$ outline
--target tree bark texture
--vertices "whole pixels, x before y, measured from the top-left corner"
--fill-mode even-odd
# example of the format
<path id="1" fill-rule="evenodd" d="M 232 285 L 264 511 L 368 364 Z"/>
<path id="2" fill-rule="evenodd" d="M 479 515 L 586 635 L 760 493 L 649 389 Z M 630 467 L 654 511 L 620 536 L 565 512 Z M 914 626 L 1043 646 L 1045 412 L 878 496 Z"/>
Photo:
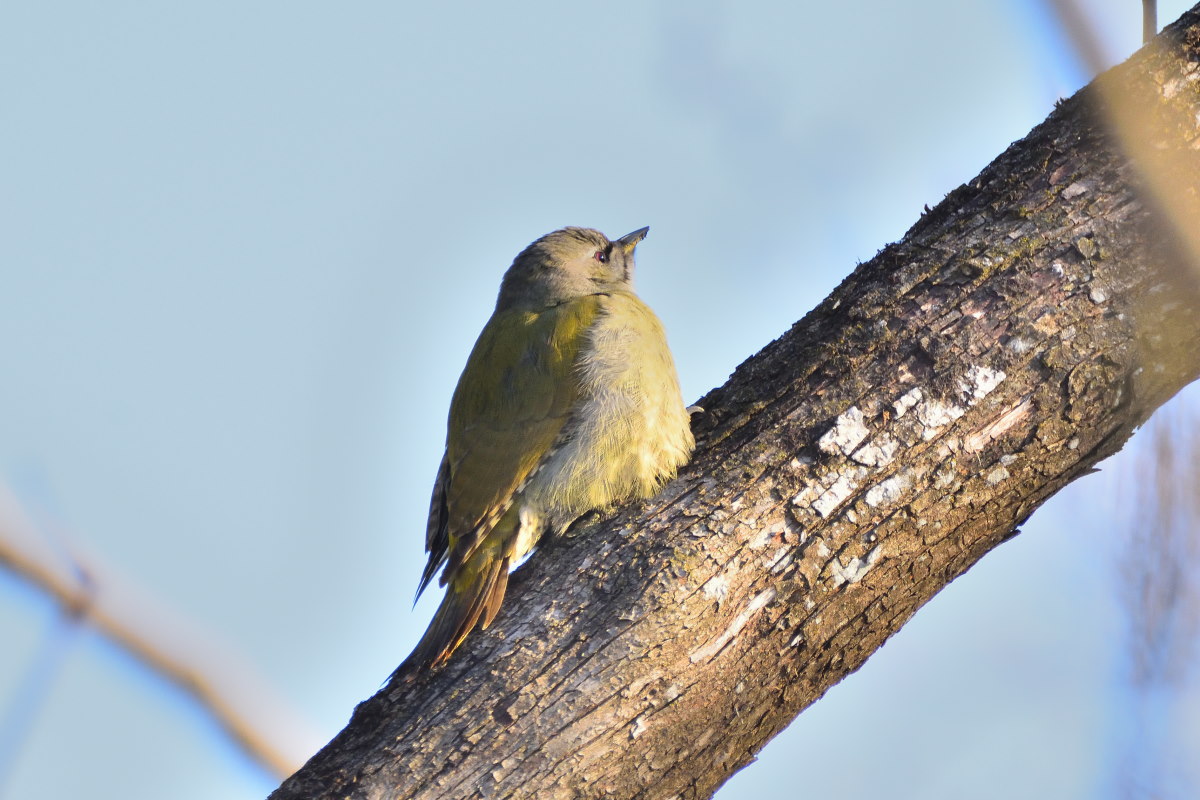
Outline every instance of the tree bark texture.
<path id="1" fill-rule="evenodd" d="M 513 577 L 504 609 L 490 630 L 475 633 L 445 667 L 407 682 L 396 680 L 359 706 L 347 728 L 271 796 L 275 798 L 705 798 L 807 706 L 860 665 L 927 600 L 1005 539 L 1047 498 L 1118 449 L 1153 410 L 1200 373 L 1200 303 L 1194 262 L 1200 159 L 1200 12 L 1195 8 L 1156 42 L 1061 106 L 1043 123 L 852 275 L 790 331 L 739 367 L 726 385 L 705 396 L 694 422 L 700 445 L 692 464 L 656 498 L 545 546 Z M 1115 117 L 1137 134 L 1131 145 L 1112 131 Z"/>

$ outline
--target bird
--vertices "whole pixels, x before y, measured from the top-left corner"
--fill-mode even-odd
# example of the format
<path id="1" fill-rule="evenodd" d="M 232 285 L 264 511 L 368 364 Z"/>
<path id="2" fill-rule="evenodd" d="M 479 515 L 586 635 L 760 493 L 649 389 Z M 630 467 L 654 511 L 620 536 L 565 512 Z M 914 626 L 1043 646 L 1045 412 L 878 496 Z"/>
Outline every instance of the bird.
<path id="1" fill-rule="evenodd" d="M 690 459 L 695 443 L 662 322 L 633 290 L 634 250 L 650 230 L 646 226 L 612 241 L 594 228 L 566 227 L 540 237 L 519 253 L 503 276 L 494 311 L 477 339 L 453 394 L 448 416 L 446 447 L 433 488 L 425 542 L 428 558 L 419 582 L 418 598 L 439 571 L 445 595 L 424 635 L 396 674 L 413 674 L 443 665 L 475 628 L 485 629 L 495 619 L 504 597 L 509 573 L 546 535 L 560 535 L 579 517 L 628 501 L 653 496 Z"/>

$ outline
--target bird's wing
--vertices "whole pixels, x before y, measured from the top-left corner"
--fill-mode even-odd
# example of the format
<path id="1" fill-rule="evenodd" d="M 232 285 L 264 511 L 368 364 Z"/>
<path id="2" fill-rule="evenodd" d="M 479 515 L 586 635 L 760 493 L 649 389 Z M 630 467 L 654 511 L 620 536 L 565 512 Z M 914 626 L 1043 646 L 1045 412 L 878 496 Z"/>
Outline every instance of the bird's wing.
<path id="1" fill-rule="evenodd" d="M 579 395 L 580 378 L 575 364 L 588 330 L 600 311 L 601 297 L 589 296 L 538 312 L 510 311 L 496 313 L 487 323 L 469 358 L 452 401 L 446 457 L 439 479 L 434 495 L 427 544 L 439 549 L 450 565 L 443 583 L 469 559 L 512 503 L 516 491 L 551 450 L 565 426 Z M 433 515 L 441 515 L 435 527 Z"/>
<path id="2" fill-rule="evenodd" d="M 443 456 L 433 488 L 427 525 L 426 548 L 429 557 L 421 577 L 416 594 L 418 599 L 433 577 L 446 561 L 449 546 L 448 529 L 447 490 L 449 479 L 448 453 Z"/>

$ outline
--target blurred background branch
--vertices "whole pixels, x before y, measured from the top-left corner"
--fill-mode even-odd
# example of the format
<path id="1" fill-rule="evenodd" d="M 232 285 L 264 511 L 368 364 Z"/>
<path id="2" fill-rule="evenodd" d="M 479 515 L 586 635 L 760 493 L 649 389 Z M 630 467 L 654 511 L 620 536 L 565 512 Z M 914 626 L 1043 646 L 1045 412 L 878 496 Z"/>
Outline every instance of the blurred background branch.
<path id="1" fill-rule="evenodd" d="M 1113 765 L 1117 796 L 1129 799 L 1195 797 L 1196 785 L 1186 772 L 1195 755 L 1185 742 L 1191 717 L 1183 700 L 1196 677 L 1195 659 L 1200 638 L 1200 469 L 1200 435 L 1194 410 L 1174 408 L 1156 416 L 1145 431 L 1135 459 L 1121 470 L 1125 538 L 1118 554 L 1116 590 L 1126 617 L 1125 644 L 1126 657 L 1120 676 L 1125 685 L 1123 702 L 1118 702 L 1118 740 L 1123 751 Z"/>
<path id="2" fill-rule="evenodd" d="M 54 673 L 68 653 L 65 644 L 76 626 L 85 623 L 196 700 L 247 755 L 280 779 L 292 773 L 311 753 L 318 739 L 299 714 L 288 707 L 266 681 L 211 636 L 93 556 L 84 556 L 72 548 L 58 547 L 32 522 L 8 487 L 0 483 L 0 564 L 52 597 L 61 610 L 58 623 L 46 633 L 42 650 L 35 656 L 0 725 L 0 780 L 3 780 L 42 697 L 50 690 Z"/>
<path id="3" fill-rule="evenodd" d="M 1072 46 L 1076 56 L 1091 76 L 1097 75 L 1112 65 L 1113 61 L 1107 53 L 1082 3 L 1077 0 L 1044 0 L 1057 20 L 1067 40 Z"/>
<path id="4" fill-rule="evenodd" d="M 1116 697 L 1118 754 L 1114 761 L 1113 790 L 1120 799 L 1196 797 L 1196 785 L 1185 768 L 1192 758 L 1179 708 L 1195 675 L 1193 660 L 1200 634 L 1200 478 L 1200 421 L 1194 408 L 1184 406 L 1161 409 L 1133 445 L 1134 458 L 1119 471 L 1125 538 L 1117 553 L 1116 591 L 1126 618 L 1124 679 L 1127 695 Z M 1145 126 L 1161 123 L 1145 119 L 1131 99 L 1111 83 L 1097 82 L 1110 124 L 1140 175 L 1143 197 L 1167 224 L 1163 233 L 1179 244 L 1195 274 L 1200 276 L 1200 231 L 1183 220 L 1193 219 L 1197 209 L 1196 188 L 1170 149 L 1150 148 Z M 1098 30 L 1078 0 L 1047 0 L 1080 61 L 1093 74 L 1099 74 L 1116 60 L 1103 46 Z M 1158 31 L 1156 0 L 1142 0 L 1142 40 L 1150 47 Z M 1172 336 L 1169 330 L 1155 335 Z"/>

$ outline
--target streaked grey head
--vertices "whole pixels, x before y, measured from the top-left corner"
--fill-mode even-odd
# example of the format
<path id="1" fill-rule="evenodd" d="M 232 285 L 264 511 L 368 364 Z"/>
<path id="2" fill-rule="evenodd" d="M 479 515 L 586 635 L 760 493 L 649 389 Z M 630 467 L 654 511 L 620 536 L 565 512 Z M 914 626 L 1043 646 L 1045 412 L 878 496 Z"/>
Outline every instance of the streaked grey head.
<path id="1" fill-rule="evenodd" d="M 641 228 L 616 240 L 611 240 L 595 229 L 567 227 L 541 237 L 520 253 L 504 276 L 497 304 L 497 310 L 516 308 L 538 309 L 557 305 L 586 295 L 603 294 L 630 287 L 634 268 L 634 251 L 637 245 L 648 233 L 648 227 Z"/>

